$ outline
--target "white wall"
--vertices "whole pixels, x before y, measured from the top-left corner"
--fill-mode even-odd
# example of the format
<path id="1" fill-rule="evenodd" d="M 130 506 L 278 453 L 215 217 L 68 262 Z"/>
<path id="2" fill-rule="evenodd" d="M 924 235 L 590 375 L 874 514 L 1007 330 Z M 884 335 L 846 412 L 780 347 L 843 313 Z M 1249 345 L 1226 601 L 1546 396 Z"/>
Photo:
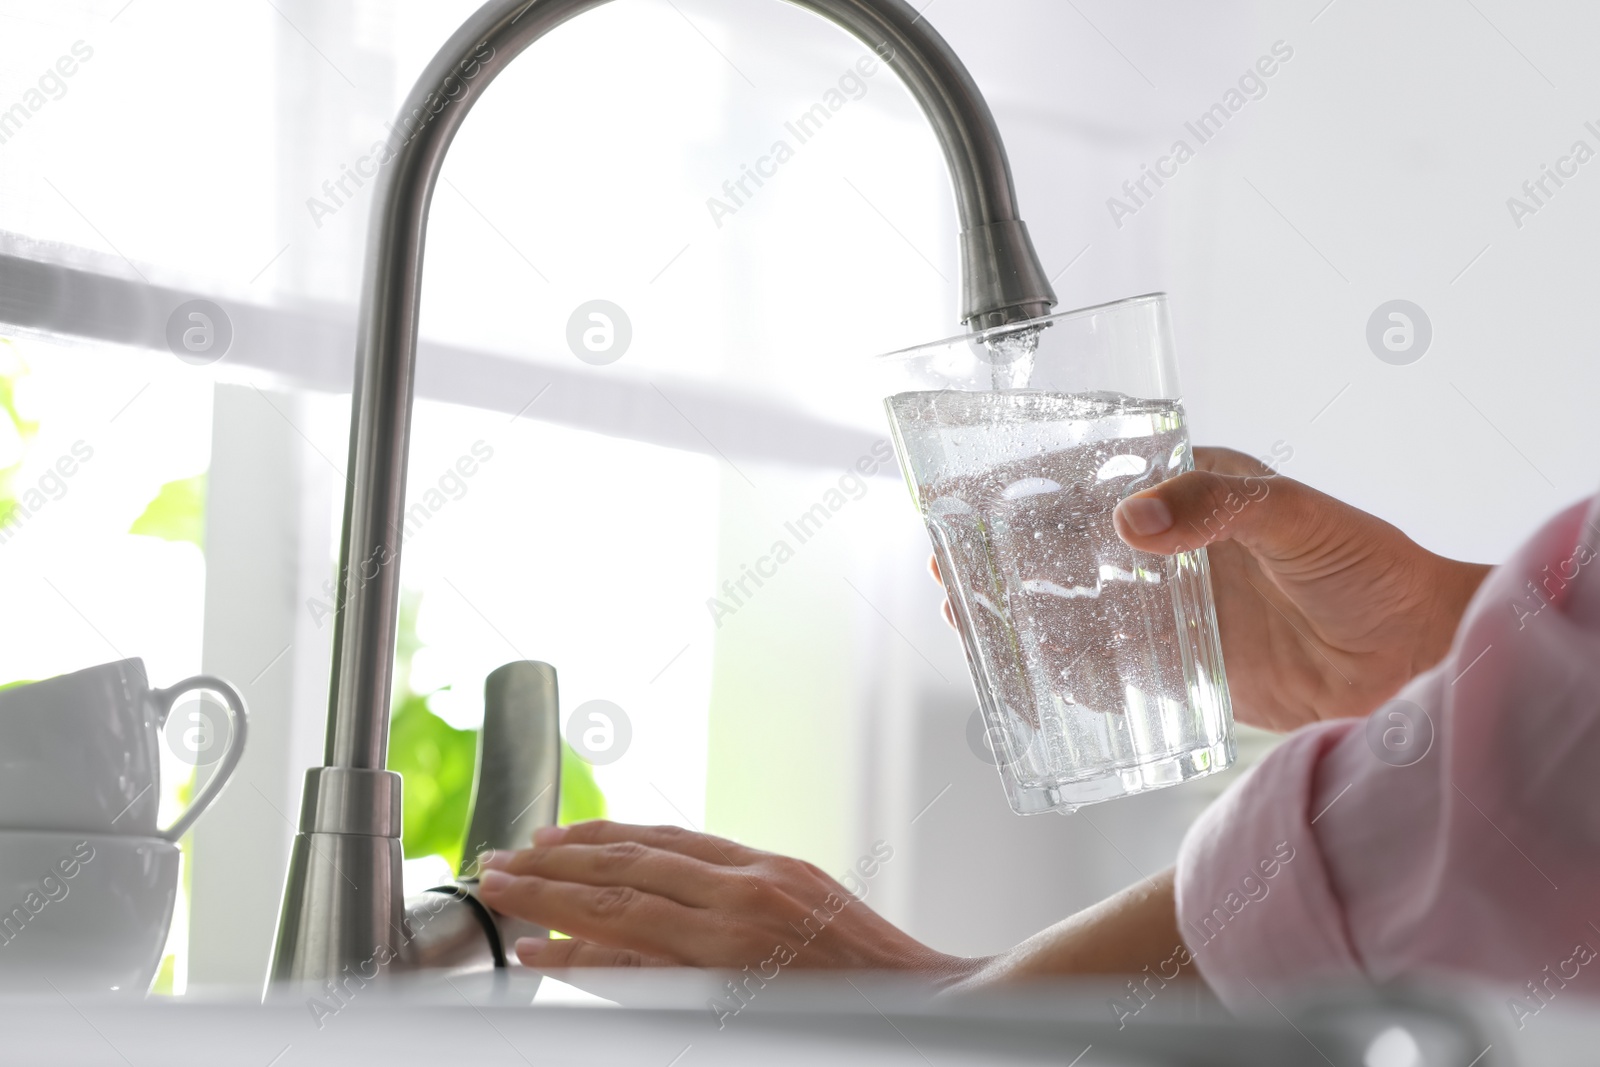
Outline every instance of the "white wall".
<path id="1" fill-rule="evenodd" d="M 1284 440 L 1296 454 L 1284 471 L 1381 515 L 1433 550 L 1490 563 L 1501 558 L 1545 516 L 1596 486 L 1590 403 L 1600 372 L 1588 350 L 1583 295 L 1599 281 L 1590 239 L 1600 218 L 1600 164 L 1586 167 L 1519 230 L 1505 201 L 1579 137 L 1600 152 L 1600 137 L 1585 130 L 1584 88 L 1593 75 L 1579 44 L 1600 30 L 1600 11 L 1579 5 L 1391 4 L 1345 0 L 1332 4 L 1034 3 L 942 3 L 928 13 L 985 87 L 1008 141 L 1027 219 L 1052 272 L 1089 248 L 1056 284 L 1064 306 L 1079 306 L 1159 288 L 1171 292 L 1194 438 L 1259 453 Z M 1218 783 L 1191 786 L 1046 823 L 1009 816 L 991 777 L 955 735 L 971 706 L 935 684 L 903 699 L 920 708 L 902 783 L 905 796 L 931 796 L 948 781 L 957 784 L 917 825 L 905 865 L 888 874 L 888 906 L 923 937 L 960 951 L 989 951 L 1169 861 L 1184 826 Z M 1120 229 L 1104 203 L 1180 137 L 1198 144 L 1184 129 L 1279 40 L 1294 50 L 1265 87 Z M 1365 342 L 1366 319 L 1380 303 L 1398 297 L 1418 303 L 1431 319 L 1435 338 L 1424 358 L 1409 367 L 1383 364 Z"/>

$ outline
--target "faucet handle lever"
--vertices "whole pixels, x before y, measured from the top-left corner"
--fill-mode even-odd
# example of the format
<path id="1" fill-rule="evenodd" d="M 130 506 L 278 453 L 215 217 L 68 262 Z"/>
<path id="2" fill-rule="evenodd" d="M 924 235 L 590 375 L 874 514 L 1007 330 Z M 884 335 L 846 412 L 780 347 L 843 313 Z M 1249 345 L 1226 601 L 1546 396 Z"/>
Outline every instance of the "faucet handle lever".
<path id="1" fill-rule="evenodd" d="M 527 848 L 536 829 L 556 824 L 559 800 L 561 751 L 557 678 L 554 666 L 539 661 L 516 661 L 499 667 L 488 675 L 485 686 L 485 714 L 478 747 L 475 787 L 463 858 L 463 876 L 476 879 L 475 858 L 486 850 Z"/>

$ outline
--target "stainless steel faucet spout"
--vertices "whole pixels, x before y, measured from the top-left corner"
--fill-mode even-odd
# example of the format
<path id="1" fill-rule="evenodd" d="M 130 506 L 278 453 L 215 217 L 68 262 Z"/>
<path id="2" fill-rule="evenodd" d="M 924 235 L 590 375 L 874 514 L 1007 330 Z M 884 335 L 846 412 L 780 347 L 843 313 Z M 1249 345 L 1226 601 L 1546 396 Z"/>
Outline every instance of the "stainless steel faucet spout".
<path id="1" fill-rule="evenodd" d="M 608 0 L 489 0 L 462 25 L 430 63 L 403 105 L 375 191 L 360 308 L 352 428 L 335 621 L 326 767 L 310 770 L 273 967 L 274 979 L 330 980 L 347 964 L 360 963 L 405 920 L 399 893 L 399 784 L 385 768 L 393 654 L 400 585 L 399 563 L 424 244 L 431 196 L 451 141 L 476 100 L 521 51 L 559 25 Z M 960 319 L 975 329 L 1046 314 L 1056 300 L 1020 217 L 1009 164 L 991 112 L 965 68 L 928 22 L 906 0 L 790 0 L 851 32 L 898 73 L 932 124 L 949 167 L 961 226 L 963 280 Z"/>

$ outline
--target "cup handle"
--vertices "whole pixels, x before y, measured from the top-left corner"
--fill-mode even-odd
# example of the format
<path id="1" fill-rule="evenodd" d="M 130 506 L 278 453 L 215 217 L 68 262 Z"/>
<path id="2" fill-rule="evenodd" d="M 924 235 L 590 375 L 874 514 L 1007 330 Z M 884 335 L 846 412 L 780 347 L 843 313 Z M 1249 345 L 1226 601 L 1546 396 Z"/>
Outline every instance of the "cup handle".
<path id="1" fill-rule="evenodd" d="M 178 841 L 217 797 L 238 765 L 246 739 L 248 718 L 244 698 L 232 684 L 214 676 L 200 675 L 183 680 L 168 688 L 152 690 L 150 695 L 159 713 L 160 722 L 164 725 L 176 700 L 187 692 L 208 691 L 220 696 L 228 709 L 231 729 L 229 745 L 207 783 L 192 800 L 189 806 L 169 828 L 157 831 L 157 835 L 171 842 Z"/>

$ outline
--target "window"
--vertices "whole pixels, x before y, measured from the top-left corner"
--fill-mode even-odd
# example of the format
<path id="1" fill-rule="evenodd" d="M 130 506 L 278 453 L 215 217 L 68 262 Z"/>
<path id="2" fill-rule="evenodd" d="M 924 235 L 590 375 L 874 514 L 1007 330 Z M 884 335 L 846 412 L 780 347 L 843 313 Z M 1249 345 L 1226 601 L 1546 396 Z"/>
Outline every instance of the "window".
<path id="1" fill-rule="evenodd" d="M 625 709 L 633 735 L 625 757 L 593 770 L 614 817 L 709 827 L 845 868 L 871 822 L 861 781 L 869 706 L 886 654 L 908 678 L 927 669 L 920 651 L 883 652 L 913 629 L 899 616 L 937 601 L 914 567 L 895 578 L 880 567 L 886 555 L 919 558 L 921 530 L 883 453 L 879 392 L 863 357 L 949 330 L 955 272 L 949 193 L 937 147 L 906 94 L 864 48 L 808 15 L 779 5 L 728 20 L 659 3 L 618 3 L 560 29 L 502 77 L 459 136 L 433 206 L 411 459 L 404 583 L 419 601 L 411 682 L 451 726 L 476 725 L 486 671 L 512 658 L 548 659 L 560 672 L 564 714 L 599 698 Z M 318 606 L 332 571 L 343 490 L 355 292 L 373 184 L 354 177 L 419 69 L 472 4 L 299 3 L 273 5 L 139 4 L 90 12 L 14 3 L 4 13 L 18 56 L 0 90 L 28 112 L 0 147 L 0 218 L 8 296 L 5 353 L 27 416 L 40 424 L 12 481 L 23 487 L 79 437 L 96 448 L 76 480 L 0 552 L 14 591 L 0 663 L 7 677 L 36 677 L 124 655 L 144 655 L 158 683 L 205 668 L 227 674 L 253 702 L 252 747 L 238 778 L 193 833 L 194 944 L 175 933 L 175 984 L 256 981 L 264 965 L 303 768 L 319 761 L 330 625 Z M 209 473 L 205 545 L 126 533 L 165 484 Z M 596 297 L 622 306 L 633 330 L 628 353 L 613 366 L 586 365 L 566 345 L 568 317 Z M 221 306 L 233 341 L 221 361 L 197 366 L 166 351 L 166 321 L 184 297 Z M 846 501 L 802 546 L 784 526 L 826 498 Z M 77 55 L 73 75 L 47 79 L 42 107 L 29 96 L 60 57 Z M 965 683 L 947 640 L 937 654 L 958 691 Z M 794 558 L 770 562 L 777 540 L 794 540 Z M 872 479 L 854 471 L 877 448 Z M 27 293 L 89 293 L 50 301 Z"/>

